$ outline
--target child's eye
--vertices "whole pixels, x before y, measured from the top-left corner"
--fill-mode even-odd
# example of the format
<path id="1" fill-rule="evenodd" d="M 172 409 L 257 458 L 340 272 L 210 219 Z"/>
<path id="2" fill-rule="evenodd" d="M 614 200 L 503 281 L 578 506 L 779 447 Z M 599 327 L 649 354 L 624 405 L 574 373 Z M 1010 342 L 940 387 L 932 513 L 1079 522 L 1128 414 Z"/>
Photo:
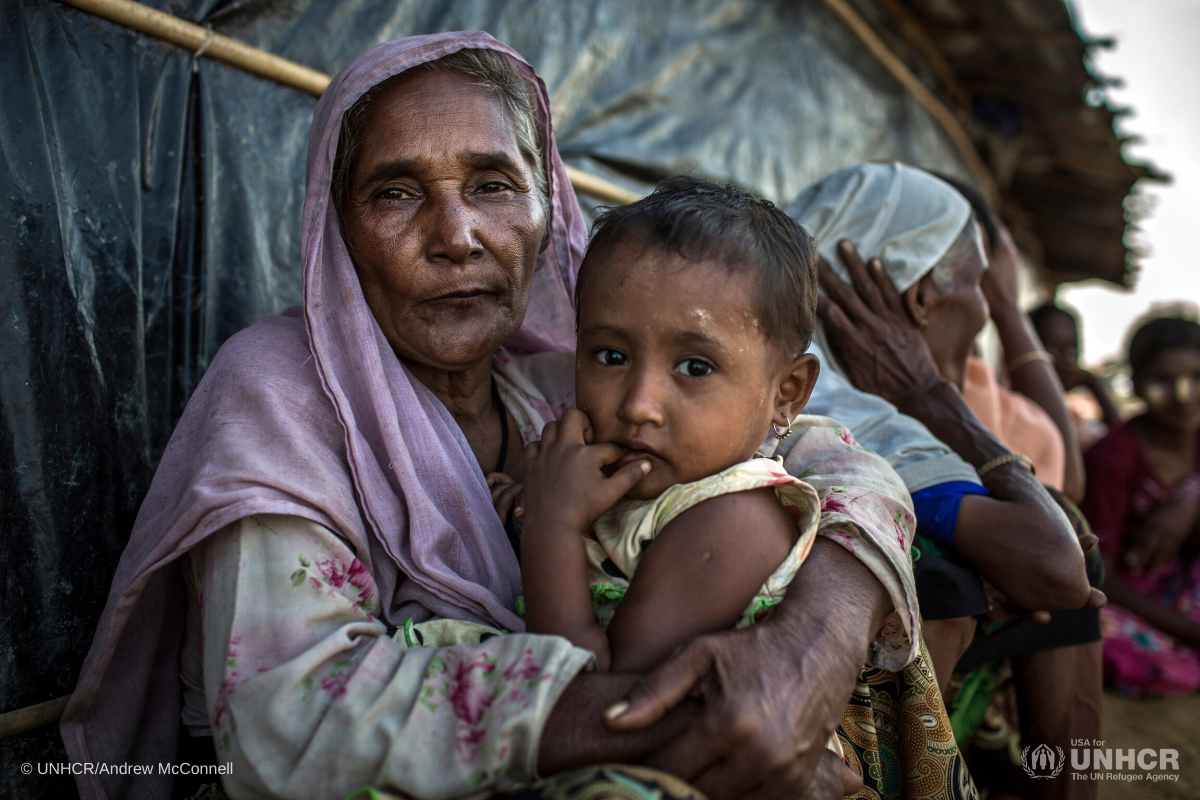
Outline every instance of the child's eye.
<path id="1" fill-rule="evenodd" d="M 697 358 L 687 358 L 676 365 L 675 371 L 687 377 L 696 378 L 704 377 L 710 374 L 714 371 L 714 366 L 709 362 L 705 360 Z"/>
<path id="2" fill-rule="evenodd" d="M 626 355 L 620 351 L 612 348 L 601 348 L 595 352 L 597 360 L 602 364 L 608 366 L 624 366 L 628 364 L 628 359 Z"/>

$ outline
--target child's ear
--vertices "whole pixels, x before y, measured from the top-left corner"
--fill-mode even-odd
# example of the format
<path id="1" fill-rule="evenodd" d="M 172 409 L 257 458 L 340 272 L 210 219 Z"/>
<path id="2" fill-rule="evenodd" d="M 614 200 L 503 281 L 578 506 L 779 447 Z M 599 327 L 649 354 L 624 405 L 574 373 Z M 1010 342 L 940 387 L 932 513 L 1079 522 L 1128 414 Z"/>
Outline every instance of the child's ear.
<path id="1" fill-rule="evenodd" d="M 785 426 L 800 414 L 808 401 L 820 371 L 820 360 L 815 354 L 807 353 L 785 365 L 776 400 L 776 415 L 787 418 L 775 420 L 781 427 Z"/>

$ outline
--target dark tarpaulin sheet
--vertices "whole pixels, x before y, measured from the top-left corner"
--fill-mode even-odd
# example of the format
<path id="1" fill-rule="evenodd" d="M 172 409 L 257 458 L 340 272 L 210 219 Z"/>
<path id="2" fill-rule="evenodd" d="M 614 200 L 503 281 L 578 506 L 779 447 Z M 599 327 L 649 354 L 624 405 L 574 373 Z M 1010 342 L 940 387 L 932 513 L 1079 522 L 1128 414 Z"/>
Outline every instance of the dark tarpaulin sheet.
<path id="1" fill-rule="evenodd" d="M 256 319 L 295 304 L 300 298 L 299 237 L 307 140 L 314 98 L 49 0 L 6 2 L 0 12 L 0 200 L 0 439 L 0 712 L 70 693 L 138 508 L 177 417 L 221 342 Z M 375 43 L 401 36 L 458 29 L 484 29 L 519 50 L 542 75 L 552 95 L 558 142 L 568 162 L 643 192 L 662 176 L 680 172 L 736 183 L 783 205 L 811 181 L 838 167 L 864 160 L 895 158 L 966 177 L 968 173 L 939 127 L 818 0 L 467 0 L 382 2 L 317 0 L 200 0 L 152 5 L 330 74 Z M 21 775 L 20 764 L 64 760 L 56 727 L 0 741 L 0 795 L 57 798 L 74 794 L 72 777 Z"/>

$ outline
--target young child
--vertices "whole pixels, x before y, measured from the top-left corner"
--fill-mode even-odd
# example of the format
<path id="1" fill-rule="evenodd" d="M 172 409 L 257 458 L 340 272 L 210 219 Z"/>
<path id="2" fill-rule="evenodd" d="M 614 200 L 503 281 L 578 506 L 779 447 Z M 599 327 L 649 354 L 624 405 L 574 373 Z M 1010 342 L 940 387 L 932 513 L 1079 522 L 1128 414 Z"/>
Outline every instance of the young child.
<path id="1" fill-rule="evenodd" d="M 805 354 L 815 320 L 816 271 L 811 240 L 796 222 L 746 192 L 681 176 L 662 182 L 653 194 L 634 204 L 610 210 L 598 220 L 577 283 L 576 404 L 527 448 L 521 550 L 525 614 L 528 631 L 561 635 L 596 654 L 597 669 L 627 672 L 648 671 L 693 636 L 749 624 L 779 601 L 814 542 L 821 504 L 814 488 L 788 474 L 777 461 L 755 456 L 766 440 L 784 439 L 806 402 L 820 368 L 815 356 Z"/>
<path id="2" fill-rule="evenodd" d="M 521 547 L 524 612 L 529 632 L 561 635 L 595 653 L 598 670 L 647 672 L 694 636 L 754 624 L 779 603 L 815 541 L 823 502 L 813 486 L 787 472 L 779 461 L 765 457 L 799 425 L 831 440 L 839 453 L 855 449 L 881 472 L 892 473 L 884 461 L 856 447 L 848 434 L 823 418 L 799 418 L 819 372 L 818 358 L 806 352 L 814 327 L 817 283 L 812 241 L 799 225 L 770 204 L 740 190 L 681 176 L 662 182 L 653 194 L 634 204 L 609 210 L 598 220 L 577 284 L 576 404 L 526 449 Z M 908 509 L 890 519 L 903 541 L 911 541 L 913 517 Z M 835 735 L 829 749 L 842 753 Z"/>

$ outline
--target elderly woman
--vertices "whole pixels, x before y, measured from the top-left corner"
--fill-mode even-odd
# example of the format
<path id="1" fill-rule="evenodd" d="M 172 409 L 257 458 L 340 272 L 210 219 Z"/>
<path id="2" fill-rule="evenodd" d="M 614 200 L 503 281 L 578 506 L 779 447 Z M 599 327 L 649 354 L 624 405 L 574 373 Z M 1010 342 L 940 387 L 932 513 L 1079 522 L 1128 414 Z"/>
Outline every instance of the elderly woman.
<path id="1" fill-rule="evenodd" d="M 500 471 L 521 480 L 524 444 L 571 403 L 574 283 L 585 240 L 583 222 L 554 146 L 545 88 L 519 56 L 483 33 L 415 37 L 385 44 L 361 56 L 335 79 L 314 112 L 303 223 L 304 306 L 260 321 L 225 344 L 184 412 L 141 511 L 61 730 L 72 760 L 111 763 L 169 763 L 191 743 L 211 741 L 215 762 L 233 766 L 222 782 L 233 797 L 341 797 L 364 785 L 429 800 L 508 789 L 585 764 L 648 762 L 684 778 L 713 797 L 841 796 L 841 783 L 822 755 L 826 739 L 844 717 L 874 784 L 919 780 L 952 797 L 974 793 L 920 658 L 900 676 L 862 664 L 899 670 L 918 653 L 911 571 L 893 533 L 841 523 L 819 542 L 775 614 L 761 626 L 698 639 L 648 677 L 585 672 L 590 655 L 562 638 L 526 635 L 514 608 L 521 582 L 515 553 L 493 506 L 484 474 Z M 172 778 L 155 774 L 79 774 L 84 797 L 166 796 Z M 415 623 L 460 619 L 512 633 L 441 649 L 422 647 Z M 904 711 L 906 747 L 897 747 L 872 717 L 871 697 L 915 684 L 921 688 L 886 706 Z"/>
<path id="2" fill-rule="evenodd" d="M 1031 609 L 1089 609 L 1081 622 L 1074 611 L 1055 615 L 1053 628 L 1021 625 L 977 646 L 994 658 L 1056 648 L 1053 664 L 1031 655 L 1026 683 L 1043 700 L 1025 722 L 1034 721 L 1036 741 L 1062 741 L 1084 734 L 1098 719 L 1081 717 L 1098 705 L 1095 608 L 1104 602 L 1103 594 L 1089 587 L 1082 551 L 1066 517 L 1024 464 L 1029 431 L 1012 429 L 1007 418 L 1017 415 L 1041 432 L 1032 439 L 1052 481 L 1062 485 L 1065 468 L 1075 463 L 1074 492 L 1081 487 L 1073 438 L 1074 459 L 1067 459 L 1062 439 L 1072 434 L 1051 365 L 1040 355 L 1040 343 L 1016 304 L 1016 255 L 1006 231 L 987 218 L 992 235 L 986 236 L 976 220 L 989 213 L 981 203 L 976 213 L 961 192 L 931 174 L 899 164 L 864 164 L 835 172 L 804 192 L 788 210 L 819 239 L 819 248 L 834 268 L 824 267 L 821 345 L 841 355 L 828 369 L 847 375 L 857 387 L 876 392 L 929 427 L 977 470 L 978 480 L 948 474 L 938 483 L 910 484 L 924 542 L 918 562 L 918 589 L 927 638 L 940 681 L 945 681 L 976 632 L 975 616 L 987 613 L 991 604 L 979 579 L 980 573 L 1020 607 Z M 982 362 L 971 358 L 972 343 L 989 316 L 989 298 L 1015 382 L 1029 397 L 1001 389 Z M 856 433 L 867 447 L 876 447 L 871 434 Z M 1045 438 L 1058 439 L 1057 450 L 1043 448 Z M 994 256 L 995 271 L 986 278 L 989 252 Z M 978 416 L 992 420 L 998 430 L 988 431 Z M 1047 690 L 1061 689 L 1057 702 L 1046 698 Z M 1060 669 L 1064 653 L 1074 667 Z M 852 276 L 857 293 L 842 282 Z"/>

